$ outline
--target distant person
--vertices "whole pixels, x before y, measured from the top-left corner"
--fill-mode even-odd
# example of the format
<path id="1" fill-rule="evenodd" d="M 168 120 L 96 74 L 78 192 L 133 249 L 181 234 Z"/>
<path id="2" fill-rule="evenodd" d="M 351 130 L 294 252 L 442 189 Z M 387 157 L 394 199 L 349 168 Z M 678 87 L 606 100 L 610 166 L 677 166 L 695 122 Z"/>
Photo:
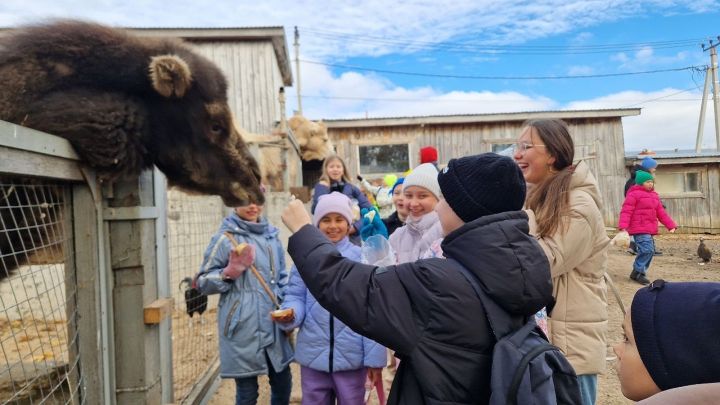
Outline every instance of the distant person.
<path id="1" fill-rule="evenodd" d="M 333 316 L 317 302 L 313 294 L 309 292 L 296 268 L 293 266 L 289 285 L 281 309 L 293 309 L 293 315 L 282 319 L 276 319 L 284 330 L 290 330 L 299 327 L 296 345 L 295 357 L 301 368 L 302 405 L 333 405 L 337 399 L 338 404 L 363 404 L 366 376 L 373 382 L 382 378 L 382 370 L 387 362 L 387 351 L 384 347 L 352 330 L 341 321 Z M 358 262 L 361 257 L 361 249 L 349 241 L 347 236 L 352 222 L 352 210 L 350 200 L 344 194 L 333 192 L 319 198 L 313 218 L 313 223 L 343 256 Z"/>
<path id="2" fill-rule="evenodd" d="M 433 165 L 438 170 L 438 152 L 436 148 L 432 146 L 427 146 L 420 149 L 420 164 L 429 163 Z"/>
<path id="3" fill-rule="evenodd" d="M 654 176 L 658 165 L 657 161 L 650 157 L 646 157 L 641 160 L 640 164 L 634 165 L 630 170 L 630 177 L 626 182 L 624 188 L 624 195 L 626 196 L 629 190 L 635 183 L 635 179 L 637 171 L 640 170 L 647 172 Z"/>
<path id="4" fill-rule="evenodd" d="M 640 170 L 650 173 L 654 178 L 655 176 L 656 169 L 658 165 L 657 161 L 648 156 L 642 159 L 640 164 L 634 165 L 630 170 L 630 177 L 625 184 L 624 193 L 625 197 L 627 195 L 628 191 L 634 184 L 636 173 L 639 169 Z M 631 241 L 627 252 L 635 256 L 637 253 L 636 245 L 634 240 L 631 236 Z M 662 255 L 663 253 L 656 246 L 655 255 Z M 663 205 L 664 209 L 665 207 L 664 203 Z"/>
<path id="5" fill-rule="evenodd" d="M 528 216 L 522 209 L 525 196 L 525 183 L 520 170 L 510 158 L 488 153 L 451 160 L 446 169 L 437 175 L 438 194 L 443 196 L 436 208 L 444 235 L 443 250 L 447 259 L 426 259 L 393 266 L 376 266 L 359 263 L 342 256 L 318 229 L 312 226 L 310 218 L 300 201 L 291 201 L 283 213 L 283 221 L 291 232 L 288 251 L 309 290 L 320 304 L 354 330 L 395 351 L 402 360 L 392 385 L 388 404 L 487 404 L 490 397 L 491 354 L 496 341 L 481 302 L 460 268 L 464 266 L 479 282 L 485 293 L 512 316 L 515 327 L 523 326 L 525 319 L 552 302 L 552 287 L 548 262 L 534 238 L 528 234 Z"/>
<path id="6" fill-rule="evenodd" d="M 237 405 L 255 405 L 258 397 L 258 375 L 268 375 L 271 391 L 271 405 L 285 405 L 289 403 L 292 387 L 292 377 L 289 364 L 293 359 L 293 350 L 284 332 L 269 318 L 274 304 L 261 282 L 248 267 L 253 264 L 265 283 L 276 297 L 281 298 L 284 293 L 288 278 L 283 247 L 278 237 L 278 229 L 273 226 L 262 215 L 263 205 L 252 204 L 235 208 L 234 212 L 224 219 L 219 229 L 212 238 L 205 252 L 197 280 L 199 290 L 205 295 L 220 294 L 217 313 L 218 342 L 220 353 L 220 377 L 235 379 Z M 239 243 L 246 243 L 254 247 L 254 255 L 248 259 L 239 255 L 230 238 Z"/>
<path id="7" fill-rule="evenodd" d="M 408 210 L 404 200 L 403 189 L 404 177 L 402 177 L 397 179 L 390 191 L 392 196 L 392 201 L 395 208 L 395 211 L 383 220 L 387 229 L 388 235 L 392 235 L 396 229 L 403 226 L 408 214 Z"/>
<path id="8" fill-rule="evenodd" d="M 720 333 L 720 283 L 710 282 L 668 282 L 656 279 L 651 285 L 636 291 L 630 310 L 626 315 L 623 323 L 624 341 L 615 345 L 613 349 L 618 358 L 616 366 L 623 396 L 641 404 L 680 404 L 684 405 L 717 404 L 720 397 L 720 351 L 718 340 Z"/>
<path id="9" fill-rule="evenodd" d="M 626 196 L 621 209 L 618 226 L 619 231 L 625 230 L 634 238 L 637 254 L 630 275 L 630 279 L 644 285 L 648 284 L 647 273 L 655 251 L 653 235 L 658 233 L 658 219 L 673 234 L 678 226 L 666 212 L 661 203 L 659 196 L 654 190 L 654 178 L 650 173 L 640 170 L 635 175 L 635 185 L 631 187 Z"/>
<path id="10" fill-rule="evenodd" d="M 363 192 L 350 181 L 345 163 L 339 156 L 333 155 L 325 159 L 322 170 L 322 174 L 313 191 L 313 199 L 311 207 L 311 213 L 314 213 L 319 198 L 323 195 L 336 191 L 346 195 L 354 203 L 358 205 L 358 216 L 361 209 L 373 207 Z M 349 237 L 352 242 L 359 245 L 360 241 L 359 231 L 362 225 L 361 219 L 358 217 L 350 229 Z"/>
<path id="11" fill-rule="evenodd" d="M 381 216 L 386 217 L 390 215 L 393 211 L 393 203 L 391 191 L 398 178 L 395 174 L 386 174 L 382 180 L 382 184 L 378 185 L 371 184 L 368 180 L 359 175 L 357 177 L 358 181 L 360 181 L 360 187 L 362 191 L 366 192 L 371 203 L 374 202 Z"/>
<path id="12" fill-rule="evenodd" d="M 596 179 L 585 162 L 574 163 L 574 144 L 565 121 L 554 119 L 527 121 L 516 144 L 513 156 L 530 188 L 525 205 L 530 216 L 531 232 L 538 240 L 550 263 L 554 291 L 555 305 L 547 309 L 550 341 L 562 350 L 577 373 L 584 405 L 595 405 L 597 390 L 597 375 L 604 372 L 606 363 L 608 316 L 607 309 L 607 292 L 604 276 L 607 266 L 607 252 L 609 243 L 601 210 L 601 197 Z"/>

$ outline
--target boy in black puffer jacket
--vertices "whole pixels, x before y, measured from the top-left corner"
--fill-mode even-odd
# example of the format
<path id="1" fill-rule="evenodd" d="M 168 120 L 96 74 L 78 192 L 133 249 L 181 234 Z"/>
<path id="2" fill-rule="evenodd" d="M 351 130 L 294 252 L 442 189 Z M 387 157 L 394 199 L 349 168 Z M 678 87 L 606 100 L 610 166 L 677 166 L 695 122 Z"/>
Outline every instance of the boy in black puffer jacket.
<path id="1" fill-rule="evenodd" d="M 318 230 L 311 226 L 309 216 L 299 201 L 292 201 L 283 213 L 283 221 L 294 234 L 290 239 L 288 250 L 307 286 L 320 304 L 354 330 L 395 351 L 401 362 L 390 392 L 388 404 L 485 404 L 490 398 L 491 359 L 495 340 L 482 305 L 470 284 L 458 268 L 461 264 L 477 277 L 486 294 L 514 317 L 518 328 L 529 317 L 552 302 L 552 286 L 548 262 L 537 242 L 528 233 L 528 217 L 522 210 L 526 189 L 522 172 L 510 158 L 489 153 L 452 160 L 437 177 L 443 196 L 436 208 L 446 236 L 442 244 L 444 255 L 452 260 L 433 258 L 395 266 L 379 267 L 358 263 L 342 257 Z"/>

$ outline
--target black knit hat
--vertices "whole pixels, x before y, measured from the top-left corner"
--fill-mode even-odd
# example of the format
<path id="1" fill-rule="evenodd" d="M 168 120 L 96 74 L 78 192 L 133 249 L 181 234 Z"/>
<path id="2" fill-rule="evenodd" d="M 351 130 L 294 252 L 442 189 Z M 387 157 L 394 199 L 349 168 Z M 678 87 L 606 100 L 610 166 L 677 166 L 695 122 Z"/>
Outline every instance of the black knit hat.
<path id="1" fill-rule="evenodd" d="M 511 158 L 493 153 L 486 153 L 449 160 L 448 164 L 438 175 L 438 182 L 444 198 L 456 214 L 465 222 L 470 222 L 480 217 L 503 212 L 520 210 L 523 206 L 526 194 L 526 185 L 522 172 L 518 166 Z"/>
<path id="2" fill-rule="evenodd" d="M 666 282 L 662 280 L 656 280 L 648 286 L 637 291 L 632 302 L 631 313 L 631 322 L 637 348 L 643 363 L 656 385 L 663 390 L 689 385 L 720 382 L 720 321 L 720 283 L 706 282 Z"/>

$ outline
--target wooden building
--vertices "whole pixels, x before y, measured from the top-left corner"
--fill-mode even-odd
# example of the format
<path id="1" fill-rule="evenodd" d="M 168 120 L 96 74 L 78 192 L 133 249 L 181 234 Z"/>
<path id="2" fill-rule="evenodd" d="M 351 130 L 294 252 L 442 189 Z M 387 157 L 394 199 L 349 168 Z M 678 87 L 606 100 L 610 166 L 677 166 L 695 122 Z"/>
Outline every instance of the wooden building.
<path id="1" fill-rule="evenodd" d="M 365 119 L 324 120 L 337 153 L 346 161 L 352 179 L 358 174 L 371 178 L 387 173 L 399 174 L 419 164 L 419 149 L 428 145 L 436 147 L 439 153 L 439 165 L 444 165 L 452 158 L 487 152 L 499 152 L 514 144 L 520 134 L 524 121 L 531 119 L 556 118 L 566 120 L 575 143 L 575 157 L 586 161 L 597 178 L 604 202 L 603 215 L 607 226 L 615 226 L 623 197 L 623 189 L 627 173 L 625 166 L 622 117 L 640 115 L 640 109 L 614 109 L 610 110 L 558 111 L 415 117 Z"/>
<path id="2" fill-rule="evenodd" d="M 658 162 L 655 187 L 666 207 L 667 212 L 679 225 L 678 232 L 689 233 L 709 233 L 716 234 L 720 233 L 720 151 L 706 151 L 698 152 L 687 150 L 677 150 L 675 151 L 656 151 L 650 156 Z M 626 157 L 626 165 L 628 170 L 646 156 L 635 153 L 629 153 Z"/>

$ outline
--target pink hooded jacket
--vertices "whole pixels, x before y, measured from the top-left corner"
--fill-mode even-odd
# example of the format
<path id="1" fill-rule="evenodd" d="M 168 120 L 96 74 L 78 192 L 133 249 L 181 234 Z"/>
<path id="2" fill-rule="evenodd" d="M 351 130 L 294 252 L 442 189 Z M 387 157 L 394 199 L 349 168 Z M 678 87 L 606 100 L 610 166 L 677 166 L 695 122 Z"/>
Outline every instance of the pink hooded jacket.
<path id="1" fill-rule="evenodd" d="M 658 219 L 669 230 L 678 226 L 666 212 L 662 205 L 658 194 L 654 191 L 646 191 L 642 185 L 634 185 L 629 190 L 623 204 L 620 215 L 618 228 L 626 230 L 630 235 L 643 234 L 648 234 L 655 235 L 658 231 Z"/>

